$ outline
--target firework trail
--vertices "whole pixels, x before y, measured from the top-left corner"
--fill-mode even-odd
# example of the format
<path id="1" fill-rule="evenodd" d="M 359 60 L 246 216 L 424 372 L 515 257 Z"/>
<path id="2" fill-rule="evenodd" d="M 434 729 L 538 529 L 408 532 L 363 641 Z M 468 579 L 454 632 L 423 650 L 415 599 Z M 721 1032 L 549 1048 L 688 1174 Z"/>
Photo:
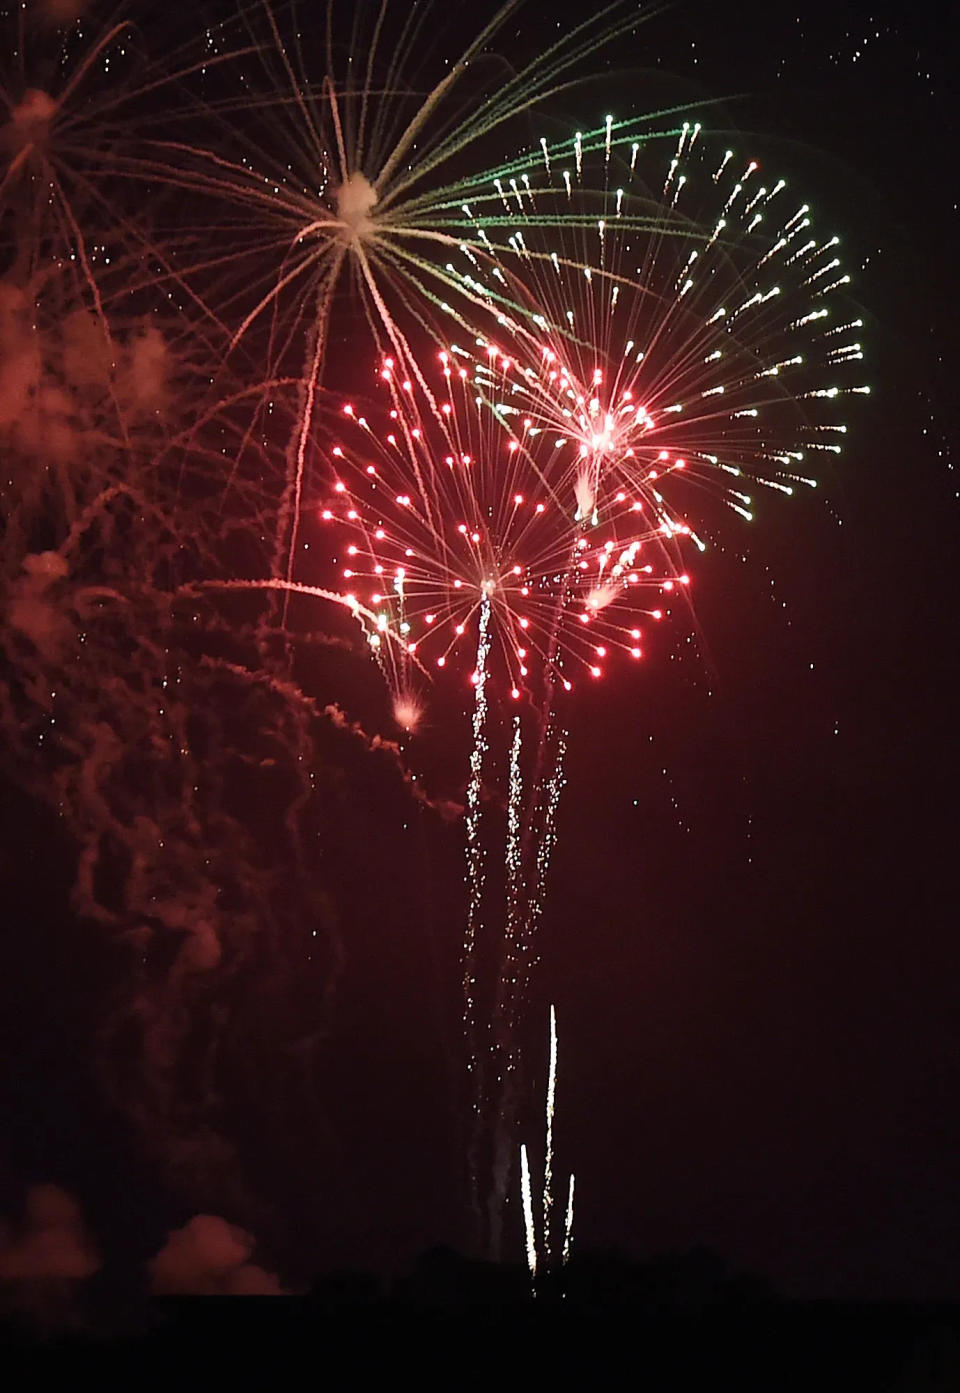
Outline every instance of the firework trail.
<path id="1" fill-rule="evenodd" d="M 551 1212 L 553 1200 L 552 1191 L 553 1147 L 553 1127 L 556 1091 L 557 1053 L 557 1032 L 555 1006 L 550 1006 L 550 1046 L 546 1114 L 545 1162 L 543 1196 L 543 1245 L 545 1262 L 549 1263 L 551 1255 Z"/>
<path id="2" fill-rule="evenodd" d="M 520 1152 L 521 1162 L 521 1185 L 527 1262 L 534 1293 L 538 1264 L 538 1256 L 532 1197 L 532 1189 L 528 1158 L 525 1144 L 521 1144 Z"/>
<path id="3" fill-rule="evenodd" d="M 535 1295 L 537 1274 L 541 1267 L 549 1270 L 552 1255 L 551 1224 L 553 1203 L 553 1133 L 555 1110 L 558 1055 L 558 1040 L 555 1006 L 550 1006 L 549 1062 L 545 1112 L 544 1178 L 542 1204 L 542 1231 L 538 1239 L 534 1213 L 530 1169 L 526 1146 L 522 1143 L 520 1149 L 521 1171 L 521 1193 L 523 1209 L 527 1263 Z M 562 1261 L 563 1266 L 568 1261 L 572 1245 L 574 1178 L 573 1173 L 569 1176 Z"/>
<path id="4" fill-rule="evenodd" d="M 486 685 L 488 676 L 490 603 L 485 595 L 480 605 L 479 630 L 475 675 L 475 703 L 472 721 L 473 743 L 470 758 L 470 775 L 467 787 L 465 852 L 468 905 L 462 957 L 463 964 L 464 1027 L 468 1049 L 468 1069 L 474 1084 L 474 1114 L 479 1117 L 482 1104 L 482 1088 L 479 1070 L 476 1009 L 477 981 L 476 944 L 481 921 L 484 874 L 484 847 L 481 835 L 481 804 L 483 765 L 488 746 L 486 731 L 487 713 Z M 475 1161 L 471 1168 L 471 1178 L 476 1190 L 477 1165 Z M 479 1205 L 479 1196 L 475 1194 L 475 1207 Z"/>
<path id="5" fill-rule="evenodd" d="M 567 1265 L 572 1251 L 573 1237 L 574 1205 L 575 1176 L 571 1173 L 568 1186 L 568 1195 L 565 1218 L 565 1230 L 562 1257 L 563 1265 Z"/>
<path id="6" fill-rule="evenodd" d="M 522 848 L 521 839 L 523 808 L 523 782 L 521 766 L 522 733 L 521 718 L 517 714 L 514 718 L 514 732 L 510 753 L 507 812 L 506 871 L 506 916 L 504 937 L 506 959 L 509 963 L 513 943 L 518 930 L 519 899 L 522 887 Z"/>

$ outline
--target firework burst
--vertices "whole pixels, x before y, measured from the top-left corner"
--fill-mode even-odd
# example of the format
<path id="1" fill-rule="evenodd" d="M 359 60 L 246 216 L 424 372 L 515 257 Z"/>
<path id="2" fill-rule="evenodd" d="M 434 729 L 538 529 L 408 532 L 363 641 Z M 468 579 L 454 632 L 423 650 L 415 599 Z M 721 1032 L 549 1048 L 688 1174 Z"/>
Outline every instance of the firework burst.
<path id="1" fill-rule="evenodd" d="M 615 649 L 634 659 L 641 657 L 642 625 L 659 618 L 662 587 L 687 584 L 676 542 L 687 526 L 651 515 L 639 490 L 626 491 L 618 477 L 608 498 L 606 475 L 598 494 L 584 498 L 582 457 L 575 443 L 521 422 L 518 432 L 499 408 L 500 397 L 514 390 L 514 362 L 493 352 L 465 366 L 462 357 L 442 350 L 430 381 L 436 410 L 420 409 L 412 381 L 398 382 L 390 360 L 381 372 L 392 402 L 380 431 L 350 402 L 344 406 L 343 432 L 329 453 L 334 478 L 313 514 L 328 531 L 327 543 L 337 560 L 339 583 L 379 617 L 367 640 L 383 666 L 396 703 L 404 709 L 421 670 L 464 669 L 477 684 L 476 634 L 484 613 L 490 617 L 491 683 L 501 696 L 542 698 L 544 683 L 558 678 L 567 691 L 581 674 L 597 679 Z M 385 633 L 400 634 L 404 646 L 382 643 Z"/>
<path id="2" fill-rule="evenodd" d="M 456 59 L 439 64 L 424 27 L 429 11 L 358 7 L 343 35 L 333 5 L 326 6 L 325 42 L 311 47 L 295 24 L 289 31 L 271 5 L 207 32 L 208 56 L 217 78 L 205 83 L 204 106 L 212 138 L 207 144 L 170 135 L 141 142 L 129 168 L 140 178 L 188 192 L 209 209 L 209 220 L 181 231 L 176 283 L 205 304 L 219 327 L 229 327 L 231 350 L 252 341 L 272 380 L 296 358 L 301 382 L 297 422 L 289 442 L 286 486 L 277 529 L 273 574 L 293 581 L 309 441 L 327 368 L 334 313 L 345 290 L 383 354 L 391 354 L 416 376 L 419 356 L 410 339 L 425 335 L 442 344 L 453 321 L 472 334 L 482 322 L 515 322 L 521 307 L 500 272 L 489 233 L 508 232 L 513 213 L 502 210 L 501 178 L 511 178 L 512 161 L 491 162 L 492 147 L 536 105 L 575 82 L 584 64 L 599 48 L 636 29 L 638 17 L 615 3 L 561 30 L 557 39 L 527 64 L 494 58 L 491 47 L 519 7 L 519 0 L 507 0 Z M 504 281 L 497 291 L 477 286 L 452 264 L 460 255 Z"/>
<path id="3" fill-rule="evenodd" d="M 465 1018 L 472 1074 L 478 1071 L 477 945 L 485 891 L 479 791 L 489 752 L 488 713 L 492 697 L 529 703 L 537 713 L 534 771 L 525 791 L 519 723 L 511 745 L 507 819 L 507 902 L 487 1073 L 473 1106 L 491 1105 L 495 1120 L 491 1233 L 508 1188 L 505 1161 L 518 1108 L 519 1024 L 533 966 L 560 791 L 565 735 L 555 713 L 555 691 L 602 678 L 612 662 L 642 658 L 645 630 L 691 582 L 684 560 L 716 524 L 718 499 L 749 522 L 757 486 L 788 495 L 799 485 L 814 486 L 811 461 L 842 449 L 841 398 L 869 390 L 858 381 L 860 321 L 832 312 L 848 279 L 839 262 L 836 238 L 815 235 L 808 206 L 789 200 L 784 181 L 763 182 L 758 165 L 706 140 L 698 125 L 685 124 L 672 137 L 625 143 L 611 121 L 569 144 L 565 170 L 556 147 L 496 191 L 516 226 L 499 247 L 480 227 L 489 260 L 463 276 L 492 323 L 502 309 L 497 286 L 508 286 L 516 314 L 499 316 L 497 334 L 447 343 L 431 366 L 387 358 L 379 371 L 386 402 L 366 412 L 348 402 L 316 511 L 338 579 L 377 620 L 367 636 L 401 713 L 420 703 L 420 673 L 453 669 L 476 686 L 467 835 L 468 926 L 464 946 Z M 543 208 L 559 202 L 573 212 L 550 223 Z"/>

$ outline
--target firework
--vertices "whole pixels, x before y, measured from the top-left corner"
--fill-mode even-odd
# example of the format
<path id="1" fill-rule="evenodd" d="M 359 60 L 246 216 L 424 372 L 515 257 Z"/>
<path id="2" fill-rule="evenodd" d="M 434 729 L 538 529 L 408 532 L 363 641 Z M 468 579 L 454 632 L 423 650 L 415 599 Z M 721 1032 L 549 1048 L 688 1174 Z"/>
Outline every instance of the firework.
<path id="1" fill-rule="evenodd" d="M 318 516 L 334 525 L 343 545 L 342 583 L 365 589 L 364 602 L 400 628 L 427 666 L 443 668 L 471 642 L 481 606 L 490 604 L 497 667 L 491 681 L 516 699 L 534 683 L 531 668 L 568 689 L 582 676 L 599 678 L 614 653 L 640 658 L 645 627 L 660 616 L 662 597 L 690 584 L 682 557 L 686 540 L 703 550 L 703 518 L 714 516 L 703 491 L 714 493 L 745 520 L 753 519 L 755 486 L 790 494 L 797 485 L 814 485 L 813 462 L 841 450 L 840 397 L 868 391 L 850 373 L 862 358 L 858 320 L 831 313 L 836 291 L 848 282 L 835 253 L 837 238 L 816 238 L 807 206 L 789 201 L 783 181 L 762 183 L 757 164 L 713 148 L 694 124 L 669 143 L 655 138 L 645 164 L 662 165 L 659 201 L 629 190 L 642 165 L 632 141 L 624 185 L 607 191 L 610 217 L 594 221 L 595 260 L 588 262 L 582 216 L 553 229 L 562 253 L 532 250 L 543 239 L 542 212 L 512 235 L 512 273 L 526 276 L 527 318 L 505 329 L 500 342 L 448 343 L 432 372 L 426 363 L 408 374 L 389 356 L 380 371 L 392 405 L 367 417 L 350 403 L 343 408 L 351 429 L 333 449 L 334 491 Z M 578 136 L 567 153 L 583 177 L 592 153 L 608 172 L 625 145 L 610 122 L 590 137 Z M 543 154 L 540 174 L 579 206 L 578 191 L 553 154 Z M 530 174 L 516 197 L 515 220 L 521 225 L 547 196 Z M 405 673 L 396 671 L 389 678 L 399 697 Z M 637 200 L 645 214 L 628 215 Z"/>
<path id="2" fill-rule="evenodd" d="M 576 494 L 580 513 L 598 515 L 602 484 L 640 491 L 650 517 L 675 530 L 696 504 L 696 485 L 720 488 L 727 503 L 747 521 L 754 515 L 746 489 L 752 482 L 790 493 L 797 484 L 813 484 L 809 471 L 820 452 L 839 453 L 846 425 L 838 418 L 843 396 L 869 391 L 849 371 L 862 360 L 859 319 L 843 315 L 837 294 L 851 279 L 842 269 L 837 237 L 816 234 L 809 205 L 796 201 L 782 179 L 766 179 L 757 161 L 739 156 L 686 121 L 674 135 L 650 133 L 640 142 L 608 119 L 603 128 L 542 153 L 512 182 L 514 230 L 498 254 L 500 264 L 527 296 L 527 314 L 500 334 L 515 368 L 510 379 L 481 371 L 498 414 L 510 423 L 519 442 L 542 430 L 572 445 L 582 460 Z M 566 211 L 544 235 L 544 211 Z M 464 273 L 479 294 L 476 270 Z"/>
<path id="3" fill-rule="evenodd" d="M 545 682 L 559 680 L 568 692 L 581 677 L 600 678 L 606 658 L 616 650 L 635 660 L 642 656 L 642 626 L 660 618 L 663 587 L 688 584 L 676 542 L 689 528 L 652 518 L 641 494 L 621 488 L 584 508 L 580 486 L 584 467 L 577 446 L 548 432 L 521 427 L 519 436 L 500 410 L 496 390 L 510 391 L 512 361 L 497 359 L 503 375 L 495 381 L 486 376 L 492 355 L 465 367 L 445 351 L 440 354 L 435 379 L 437 411 L 421 410 L 411 382 L 395 383 L 391 360 L 381 371 L 395 403 L 380 432 L 351 403 L 344 407 L 344 431 L 329 453 L 334 476 L 312 513 L 327 534 L 324 549 L 337 558 L 338 583 L 379 617 L 367 641 L 381 659 L 381 633 L 391 629 L 406 637 L 405 653 L 437 676 L 448 667 L 477 682 L 476 638 L 481 616 L 489 612 L 492 688 L 515 701 L 525 692 L 541 697 Z M 392 647 L 382 665 L 396 702 L 404 702 L 412 679 L 409 663 Z"/>
<path id="4" fill-rule="evenodd" d="M 534 1212 L 531 1176 L 526 1144 L 520 1146 L 521 1174 L 521 1195 L 524 1219 L 526 1255 L 533 1290 L 536 1295 L 536 1279 L 541 1266 L 549 1269 L 552 1254 L 551 1235 L 551 1216 L 553 1204 L 553 1134 L 555 1110 L 558 1051 L 557 1025 L 555 1006 L 550 1006 L 549 1062 L 545 1112 L 545 1128 L 544 1179 L 542 1205 L 542 1231 L 538 1237 Z M 574 1175 L 569 1175 L 562 1261 L 565 1266 L 572 1250 Z"/>
<path id="5" fill-rule="evenodd" d="M 642 658 L 645 631 L 690 584 L 685 553 L 704 549 L 721 501 L 748 522 L 754 516 L 753 489 L 761 485 L 789 496 L 798 484 L 814 485 L 810 461 L 841 449 L 840 397 L 868 391 L 850 374 L 862 358 L 857 321 L 831 313 L 847 278 L 835 253 L 837 239 L 813 234 L 808 206 L 790 201 L 783 181 L 762 182 L 757 163 L 715 148 L 694 124 L 642 151 L 609 121 L 597 133 L 577 136 L 566 152 L 575 175 L 548 148 L 502 199 L 518 226 L 500 248 L 487 236 L 486 280 L 471 271 L 468 284 L 493 315 L 498 307 L 493 281 L 508 287 L 523 312 L 501 323 L 498 338 L 446 343 L 431 365 L 384 359 L 380 372 L 384 403 L 366 413 L 350 401 L 314 511 L 341 584 L 378 618 L 367 636 L 394 696 L 395 710 L 422 709 L 417 674 L 450 669 L 476 686 L 467 833 L 468 928 L 464 946 L 465 1016 L 472 1074 L 477 1075 L 477 940 L 483 893 L 479 785 L 488 751 L 488 708 L 492 698 L 529 704 L 537 714 L 535 769 L 524 801 L 519 722 L 511 745 L 507 808 L 507 905 L 492 1019 L 488 1091 L 497 1133 L 493 1208 L 503 1207 L 512 1124 L 518 1113 L 519 1023 L 530 980 L 556 823 L 566 736 L 556 714 L 555 693 L 604 676 L 615 660 Z M 542 210 L 560 198 L 578 211 L 550 228 Z M 587 219 L 606 180 L 607 217 Z M 549 1181 L 544 1196 L 545 1250 L 549 1255 Z M 479 1082 L 473 1106 L 479 1115 L 485 1099 Z M 401 635 L 401 645 L 382 643 L 387 632 Z"/>
<path id="6" fill-rule="evenodd" d="M 332 3 L 326 6 L 325 44 L 310 46 L 296 26 L 288 33 L 270 4 L 207 31 L 207 55 L 214 77 L 199 63 L 210 140 L 177 134 L 175 115 L 164 137 L 141 141 L 127 168 L 140 178 L 188 192 L 210 210 L 203 226 L 183 229 L 174 280 L 205 305 L 218 328 L 229 325 L 231 349 L 255 336 L 255 351 L 273 380 L 295 356 L 301 380 L 299 407 L 288 450 L 287 481 L 276 532 L 274 574 L 293 580 L 309 439 L 327 362 L 332 320 L 342 290 L 362 313 L 378 347 L 417 371 L 419 335 L 443 342 L 453 321 L 472 334 L 479 324 L 514 323 L 522 308 L 499 268 L 491 233 L 508 232 L 514 215 L 501 207 L 503 180 L 512 180 L 513 161 L 490 162 L 490 150 L 533 106 L 572 83 L 598 48 L 637 28 L 638 17 L 616 2 L 562 29 L 554 43 L 504 78 L 502 64 L 490 62 L 491 47 L 520 3 L 507 0 L 462 52 L 424 84 L 422 74 L 436 58 L 423 31 L 428 11 L 358 7 L 343 35 Z M 498 290 L 476 284 L 452 264 L 458 256 L 503 282 Z M 551 209 L 543 225 L 557 224 Z"/>

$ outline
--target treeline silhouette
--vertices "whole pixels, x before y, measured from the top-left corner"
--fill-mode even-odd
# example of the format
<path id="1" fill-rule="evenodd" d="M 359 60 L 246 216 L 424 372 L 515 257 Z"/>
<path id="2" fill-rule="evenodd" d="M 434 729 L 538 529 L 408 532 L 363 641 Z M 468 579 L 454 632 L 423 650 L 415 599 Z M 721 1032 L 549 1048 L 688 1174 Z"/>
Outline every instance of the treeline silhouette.
<path id="1" fill-rule="evenodd" d="M 23 1316 L 9 1316 L 0 1329 L 0 1339 L 32 1354 L 65 1354 L 71 1373 L 84 1355 L 102 1358 L 106 1348 L 139 1370 L 156 1358 L 230 1360 L 269 1365 L 275 1386 L 309 1367 L 319 1383 L 333 1375 L 357 1388 L 407 1375 L 457 1388 L 477 1376 L 506 1386 L 584 1383 L 592 1387 L 709 1388 L 723 1384 L 778 1393 L 834 1387 L 880 1393 L 955 1393 L 960 1387 L 960 1305 L 953 1303 L 806 1301 L 784 1298 L 763 1277 L 730 1270 L 718 1254 L 706 1248 L 638 1260 L 618 1251 L 575 1253 L 568 1264 L 543 1271 L 534 1286 L 524 1265 L 491 1264 L 440 1246 L 424 1252 L 407 1272 L 389 1277 L 357 1269 L 320 1274 L 305 1293 L 275 1297 L 171 1296 L 127 1300 L 121 1319 L 105 1305 L 66 1331 L 44 1332 Z"/>

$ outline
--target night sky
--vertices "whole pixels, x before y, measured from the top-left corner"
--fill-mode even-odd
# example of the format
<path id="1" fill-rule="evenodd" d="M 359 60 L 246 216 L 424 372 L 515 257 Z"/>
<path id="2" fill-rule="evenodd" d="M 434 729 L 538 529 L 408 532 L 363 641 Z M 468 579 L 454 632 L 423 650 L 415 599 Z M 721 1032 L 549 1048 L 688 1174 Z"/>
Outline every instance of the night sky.
<path id="1" fill-rule="evenodd" d="M 746 149 L 760 148 L 843 241 L 873 395 L 853 401 L 844 453 L 823 470 L 816 493 L 765 497 L 751 526 L 716 509 L 707 554 L 691 565 L 693 615 L 677 613 L 659 628 L 643 665 L 581 689 L 568 705 L 568 774 L 526 1028 L 531 1090 L 523 1133 L 539 1157 L 549 1003 L 561 1025 L 556 1165 L 577 1175 L 577 1246 L 645 1254 L 705 1244 L 793 1296 L 960 1297 L 960 1138 L 955 877 L 957 744 L 954 733 L 957 479 L 954 467 L 958 215 L 951 57 L 934 7 L 829 3 L 718 6 L 677 0 L 595 64 L 603 78 L 555 98 L 550 115 L 561 126 L 643 111 L 650 94 L 721 100 L 715 123 Z M 76 919 L 69 906 L 75 856 L 55 819 L 5 779 L 0 850 L 0 1213 L 16 1220 L 28 1185 L 52 1181 L 76 1198 L 108 1266 L 137 1269 L 193 1214 L 219 1215 L 256 1236 L 256 1261 L 293 1287 L 337 1265 L 398 1269 L 430 1244 L 473 1245 L 465 1172 L 465 1117 L 458 958 L 463 920 L 462 827 L 414 798 L 391 757 L 328 722 L 320 739 L 317 810 L 311 815 L 303 909 L 292 882 L 284 937 L 264 981 L 252 969 L 211 980 L 191 1008 L 217 1020 L 222 1040 L 216 1077 L 199 1083 L 188 1058 L 176 1078 L 188 1120 L 170 1143 L 110 1091 L 124 1037 L 107 1027 L 128 994 L 127 963 L 102 927 Z M 469 739 L 467 700 L 447 692 L 403 751 L 407 766 L 434 799 L 462 800 Z M 335 702 L 367 731 L 390 730 L 386 703 L 367 669 L 334 648 L 314 645 L 297 656 L 297 678 L 322 706 Z M 528 5 L 496 43 L 527 55 L 577 10 Z M 267 842 L 285 813 L 281 785 L 255 814 Z M 147 6 L 141 26 L 147 48 L 164 49 L 162 11 Z M 507 1221 L 509 1256 L 521 1257 L 522 1229 L 516 1194 Z M 293 605 L 293 627 L 316 625 L 316 611 Z"/>

